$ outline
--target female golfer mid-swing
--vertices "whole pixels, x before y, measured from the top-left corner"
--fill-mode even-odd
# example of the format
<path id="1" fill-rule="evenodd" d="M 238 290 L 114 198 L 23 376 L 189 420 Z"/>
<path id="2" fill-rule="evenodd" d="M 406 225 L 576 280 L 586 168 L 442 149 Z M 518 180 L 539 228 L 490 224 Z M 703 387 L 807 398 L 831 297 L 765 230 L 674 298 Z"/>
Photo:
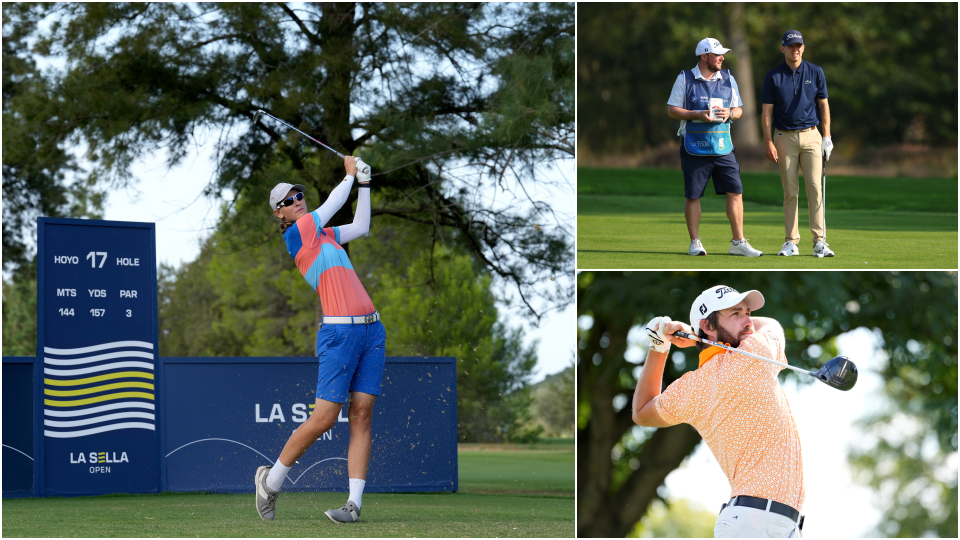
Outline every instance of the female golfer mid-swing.
<path id="1" fill-rule="evenodd" d="M 357 276 L 342 245 L 367 233 L 370 222 L 370 168 L 358 158 L 348 156 L 344 160 L 347 175 L 320 208 L 308 214 L 303 194 L 305 186 L 280 183 L 270 193 L 270 205 L 280 224 L 287 249 L 303 276 L 320 297 L 324 317 L 317 334 L 316 354 L 320 364 L 314 412 L 289 438 L 275 465 L 258 467 L 255 476 L 257 510 L 262 519 L 274 520 L 276 499 L 290 468 L 320 436 L 334 425 L 349 394 L 350 402 L 348 410 L 350 434 L 348 455 L 349 497 L 343 508 L 325 511 L 326 516 L 336 523 L 358 522 L 371 448 L 371 417 L 375 399 L 380 393 L 382 373 L 384 365 L 385 331 L 373 304 Z M 339 227 L 323 227 L 347 200 L 355 175 L 359 185 L 359 198 L 354 223 Z"/>

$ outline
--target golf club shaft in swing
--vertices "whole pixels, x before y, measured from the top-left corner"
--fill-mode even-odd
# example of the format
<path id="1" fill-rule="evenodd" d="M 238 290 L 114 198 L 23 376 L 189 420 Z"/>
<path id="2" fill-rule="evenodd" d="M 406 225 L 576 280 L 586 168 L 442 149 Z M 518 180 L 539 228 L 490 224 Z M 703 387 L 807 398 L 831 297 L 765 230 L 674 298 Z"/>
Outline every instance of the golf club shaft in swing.
<path id="1" fill-rule="evenodd" d="M 752 358 L 806 374 L 832 387 L 845 391 L 850 390 L 855 384 L 858 377 L 858 372 L 855 364 L 845 357 L 835 357 L 829 361 L 817 371 L 808 371 L 801 368 L 781 363 L 765 357 L 747 352 L 740 349 L 699 337 L 683 331 L 677 331 L 672 334 L 678 337 L 689 339 L 710 345 L 719 347 L 729 351 L 745 355 Z"/>
<path id="2" fill-rule="evenodd" d="M 258 108 L 254 116 L 253 121 L 255 125 L 262 114 L 275 120 L 296 131 L 313 142 L 337 155 L 339 158 L 343 159 L 346 157 L 341 153 L 310 136 L 288 123 Z"/>
<path id="3" fill-rule="evenodd" d="M 673 336 L 689 339 L 710 345 L 719 347 L 729 351 L 743 354 L 750 357 L 786 368 L 813 376 L 815 373 L 790 365 L 781 363 L 765 357 L 747 352 L 721 343 L 712 341 L 681 331 L 676 331 Z"/>

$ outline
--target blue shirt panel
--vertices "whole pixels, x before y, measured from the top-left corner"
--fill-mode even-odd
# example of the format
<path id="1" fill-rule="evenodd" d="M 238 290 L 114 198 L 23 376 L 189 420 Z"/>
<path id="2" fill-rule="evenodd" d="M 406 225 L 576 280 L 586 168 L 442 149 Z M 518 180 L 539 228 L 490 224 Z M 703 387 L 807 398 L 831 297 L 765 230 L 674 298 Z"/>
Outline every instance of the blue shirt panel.
<path id="1" fill-rule="evenodd" d="M 773 104 L 773 128 L 791 130 L 810 128 L 820 123 L 815 99 L 828 99 L 827 87 L 822 67 L 803 61 L 795 72 L 785 62 L 767 73 L 763 85 L 761 100 L 762 104 Z"/>
<path id="2" fill-rule="evenodd" d="M 295 259 L 297 254 L 302 247 L 302 241 L 298 226 L 295 222 L 294 224 L 287 228 L 283 235 L 283 238 L 286 244 L 288 252 L 291 257 Z"/>

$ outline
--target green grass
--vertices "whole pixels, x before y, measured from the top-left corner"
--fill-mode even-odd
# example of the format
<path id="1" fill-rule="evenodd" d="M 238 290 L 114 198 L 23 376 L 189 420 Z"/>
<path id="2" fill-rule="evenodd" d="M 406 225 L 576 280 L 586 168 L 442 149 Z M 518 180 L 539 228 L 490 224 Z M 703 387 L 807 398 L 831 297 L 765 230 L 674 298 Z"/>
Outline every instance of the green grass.
<path id="1" fill-rule="evenodd" d="M 782 190 L 778 174 L 744 173 L 744 230 L 752 245 L 766 254 L 762 258 L 750 259 L 728 255 L 730 228 L 725 213 L 725 197 L 713 195 L 711 183 L 701 203 L 703 212 L 700 232 L 708 257 L 690 257 L 686 253 L 689 242 L 683 214 L 683 179 L 680 170 L 658 169 L 602 169 L 578 167 L 578 268 L 689 268 L 806 269 L 956 268 L 958 250 L 957 217 L 957 178 L 910 179 L 898 178 L 827 177 L 827 238 L 837 257 L 821 259 L 813 258 L 804 189 L 800 189 L 799 228 L 801 236 L 800 257 L 775 257 L 783 241 Z"/>
<path id="2" fill-rule="evenodd" d="M 475 492 L 504 493 L 513 491 L 533 494 L 540 493 L 562 494 L 574 492 L 573 459 L 573 447 L 565 450 L 555 449 L 500 449 L 495 447 L 490 449 L 462 450 L 459 455 L 460 489 Z"/>
<path id="3" fill-rule="evenodd" d="M 322 513 L 327 509 L 343 505 L 345 493 L 283 493 L 278 499 L 276 521 L 261 521 L 254 508 L 253 495 L 164 493 L 157 495 L 123 495 L 72 498 L 4 499 L 2 533 L 6 537 L 442 537 L 574 537 L 574 450 L 572 445 L 555 445 L 553 450 L 535 447 L 507 447 L 502 450 L 485 445 L 460 449 L 460 493 L 399 494 L 368 493 L 363 496 L 362 521 L 348 525 L 332 524 Z"/>

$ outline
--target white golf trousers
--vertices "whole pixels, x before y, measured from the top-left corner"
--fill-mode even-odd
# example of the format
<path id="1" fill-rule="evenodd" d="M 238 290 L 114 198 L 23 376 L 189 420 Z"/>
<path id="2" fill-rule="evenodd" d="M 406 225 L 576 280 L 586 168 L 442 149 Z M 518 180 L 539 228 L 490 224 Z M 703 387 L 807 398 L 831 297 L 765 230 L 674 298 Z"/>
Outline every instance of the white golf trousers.
<path id="1" fill-rule="evenodd" d="M 797 523 L 782 515 L 763 510 L 740 506 L 728 506 L 722 510 L 715 525 L 714 534 L 716 538 L 803 538 Z"/>

